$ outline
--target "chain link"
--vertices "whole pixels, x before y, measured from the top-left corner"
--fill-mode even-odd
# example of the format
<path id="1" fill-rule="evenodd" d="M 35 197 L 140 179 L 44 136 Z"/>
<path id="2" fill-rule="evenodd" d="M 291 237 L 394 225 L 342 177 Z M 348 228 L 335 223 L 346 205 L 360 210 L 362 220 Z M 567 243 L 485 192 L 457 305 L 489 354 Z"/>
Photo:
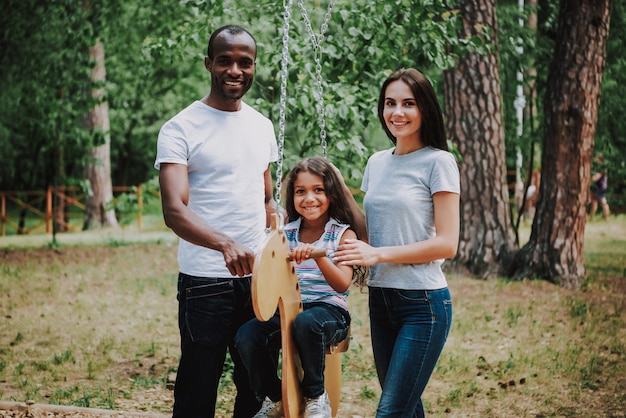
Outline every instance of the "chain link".
<path id="1" fill-rule="evenodd" d="M 275 199 L 277 211 L 282 199 L 282 177 L 284 157 L 285 129 L 285 125 L 287 101 L 287 88 L 289 53 L 289 32 L 291 17 L 291 9 L 293 4 L 293 0 L 283 0 L 284 11 L 283 20 L 282 55 L 280 77 L 281 75 L 280 92 L 279 128 L 277 144 L 278 148 L 278 158 L 276 172 Z M 325 159 L 327 155 L 327 147 L 322 77 L 322 69 L 321 60 L 322 56 L 321 45 L 324 39 L 328 26 L 334 4 L 334 0 L 329 1 L 328 9 L 326 13 L 318 35 L 314 34 L 308 14 L 302 0 L 298 0 L 298 5 L 313 47 L 315 59 L 316 82 L 318 93 L 317 97 L 318 117 L 318 122 L 320 126 L 320 133 L 322 154 Z"/>
<path id="2" fill-rule="evenodd" d="M 277 209 L 277 213 L 282 197 L 282 174 L 285 137 L 285 126 L 286 112 L 287 90 L 288 69 L 289 53 L 289 31 L 291 16 L 291 11 L 293 0 L 283 0 L 284 7 L 282 49 L 280 95 L 279 127 L 278 142 L 278 157 L 276 172 L 275 198 Z"/>
<path id="3" fill-rule="evenodd" d="M 317 36 L 313 31 L 312 26 L 308 14 L 304 5 L 303 0 L 298 0 L 298 5 L 313 47 L 315 64 L 317 91 L 318 122 L 320 127 L 320 134 L 322 154 L 325 159 L 327 155 L 327 146 L 325 120 L 325 115 L 322 78 L 322 67 L 321 63 L 322 53 L 321 45 L 325 36 L 331 16 L 334 4 L 334 0 L 330 0 L 328 6 L 319 34 Z"/>

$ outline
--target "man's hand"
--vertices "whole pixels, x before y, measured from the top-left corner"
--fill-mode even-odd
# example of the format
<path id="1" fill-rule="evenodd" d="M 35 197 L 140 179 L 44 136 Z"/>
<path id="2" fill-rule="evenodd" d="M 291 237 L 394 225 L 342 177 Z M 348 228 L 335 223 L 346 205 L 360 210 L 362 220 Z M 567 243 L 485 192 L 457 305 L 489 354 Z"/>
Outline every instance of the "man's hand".
<path id="1" fill-rule="evenodd" d="M 240 277 L 252 275 L 255 257 L 255 253 L 245 246 L 237 243 L 233 243 L 224 247 L 222 251 L 226 265 L 230 273 Z"/>

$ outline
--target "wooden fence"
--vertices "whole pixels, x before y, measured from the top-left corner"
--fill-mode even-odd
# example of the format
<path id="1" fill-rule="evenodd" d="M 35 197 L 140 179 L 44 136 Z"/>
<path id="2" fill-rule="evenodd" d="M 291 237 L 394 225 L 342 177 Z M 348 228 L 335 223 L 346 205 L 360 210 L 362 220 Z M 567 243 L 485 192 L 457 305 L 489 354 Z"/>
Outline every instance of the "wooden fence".
<path id="1" fill-rule="evenodd" d="M 10 226 L 19 234 L 27 234 L 45 229 L 45 233 L 52 233 L 53 223 L 56 222 L 58 226 L 67 231 L 72 231 L 82 228 L 82 223 L 70 223 L 72 218 L 83 218 L 85 209 L 84 195 L 79 188 L 66 186 L 49 187 L 46 191 L 0 191 L 0 236 L 6 236 L 6 227 Z M 615 214 L 626 212 L 626 182 L 622 180 L 613 183 L 611 190 L 607 197 L 611 205 L 611 212 Z M 135 187 L 127 186 L 119 186 L 113 187 L 113 192 L 118 194 L 133 191 L 137 195 L 137 208 L 136 219 L 138 229 L 142 229 L 142 216 L 144 201 L 143 184 Z M 517 209 L 519 205 L 519 198 L 516 194 L 515 172 L 510 170 L 507 175 L 510 202 Z M 527 210 L 532 209 L 533 199 L 525 205 Z M 149 193 L 159 197 L 158 192 L 150 191 Z M 65 216 L 58 216 L 54 219 L 55 213 L 61 213 Z M 353 193 L 357 194 L 361 192 L 357 188 Z M 25 219 L 29 219 L 26 226 Z"/>
<path id="2" fill-rule="evenodd" d="M 6 236 L 6 230 L 7 226 L 13 227 L 18 234 L 27 234 L 44 229 L 46 233 L 52 233 L 53 221 L 63 230 L 70 231 L 82 228 L 82 222 L 78 227 L 76 223 L 72 224 L 71 220 L 77 218 L 83 218 L 85 209 L 85 195 L 78 187 L 60 186 L 51 187 L 44 191 L 0 191 L 0 236 Z M 142 225 L 143 197 L 142 184 L 134 188 L 134 192 L 137 196 L 138 211 L 136 215 L 138 228 L 141 229 Z M 130 192 L 134 187 L 128 186 L 117 186 L 112 188 L 114 193 Z M 54 218 L 56 213 L 60 213 L 64 215 Z M 28 218 L 28 225 L 25 223 Z"/>

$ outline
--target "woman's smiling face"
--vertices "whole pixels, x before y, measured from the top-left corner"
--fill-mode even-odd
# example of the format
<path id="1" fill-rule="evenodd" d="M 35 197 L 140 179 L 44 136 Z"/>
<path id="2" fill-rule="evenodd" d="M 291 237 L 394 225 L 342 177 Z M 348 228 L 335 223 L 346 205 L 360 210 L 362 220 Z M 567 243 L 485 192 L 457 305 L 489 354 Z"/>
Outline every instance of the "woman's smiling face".
<path id="1" fill-rule="evenodd" d="M 422 123 L 422 116 L 412 91 L 408 85 L 400 79 L 392 82 L 387 86 L 384 105 L 383 114 L 386 125 L 390 132 L 397 140 L 406 139 L 415 139 L 420 140 L 420 131 Z"/>

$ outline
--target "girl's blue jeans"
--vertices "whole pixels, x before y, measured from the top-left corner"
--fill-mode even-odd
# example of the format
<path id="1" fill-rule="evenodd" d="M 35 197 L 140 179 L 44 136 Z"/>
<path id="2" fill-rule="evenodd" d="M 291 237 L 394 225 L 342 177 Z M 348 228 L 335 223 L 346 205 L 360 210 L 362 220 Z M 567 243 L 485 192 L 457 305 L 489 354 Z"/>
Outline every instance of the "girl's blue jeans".
<path id="1" fill-rule="evenodd" d="M 345 309 L 326 303 L 304 304 L 304 309 L 296 318 L 293 324 L 292 335 L 301 360 L 304 376 L 301 387 L 304 397 L 315 398 L 321 396 L 324 392 L 324 375 L 326 347 L 330 344 L 338 343 L 347 337 L 350 320 L 349 314 Z M 258 399 L 262 399 L 266 396 L 274 401 L 281 400 L 281 381 L 277 373 L 280 344 L 280 318 L 277 312 L 269 321 L 261 321 L 254 319 L 250 320 L 240 328 L 235 337 L 235 346 L 248 370 L 252 389 L 256 392 Z"/>
<path id="2" fill-rule="evenodd" d="M 370 324 L 372 344 L 375 363 L 382 390 L 376 417 L 420 418 L 425 417 L 421 397 L 444 346 L 450 329 L 452 316 L 452 304 L 448 288 L 433 290 L 409 290 L 369 287 Z"/>

